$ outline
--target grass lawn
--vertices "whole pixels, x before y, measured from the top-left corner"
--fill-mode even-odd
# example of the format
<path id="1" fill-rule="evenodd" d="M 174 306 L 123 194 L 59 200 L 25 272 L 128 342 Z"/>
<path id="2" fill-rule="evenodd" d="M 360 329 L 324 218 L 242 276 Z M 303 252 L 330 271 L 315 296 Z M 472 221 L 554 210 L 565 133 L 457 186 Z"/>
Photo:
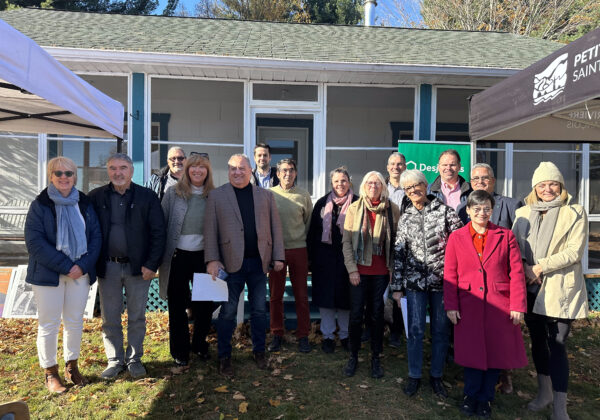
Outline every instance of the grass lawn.
<path id="1" fill-rule="evenodd" d="M 167 315 L 163 313 L 148 314 L 148 327 L 144 360 L 149 377 L 133 381 L 126 373 L 113 382 L 106 382 L 98 378 L 106 363 L 102 342 L 100 319 L 85 322 L 80 363 L 81 371 L 91 379 L 91 384 L 82 388 L 72 387 L 63 395 L 49 395 L 45 390 L 42 370 L 38 364 L 36 349 L 37 322 L 33 320 L 14 320 L 0 319 L 0 403 L 23 398 L 28 404 L 34 419 L 125 419 L 139 417 L 155 419 L 383 419 L 461 419 L 457 406 L 462 397 L 462 369 L 455 365 L 448 366 L 444 377 L 450 396 L 442 402 L 432 394 L 425 374 L 422 388 L 414 398 L 407 398 L 400 389 L 407 374 L 406 350 L 385 347 L 383 362 L 386 376 L 378 380 L 370 378 L 369 353 L 365 350 L 361 351 L 358 372 L 354 378 L 345 378 L 341 372 L 348 355 L 338 346 L 334 354 L 325 354 L 319 349 L 320 336 L 314 332 L 310 335 L 316 349 L 309 354 L 298 354 L 293 336 L 286 335 L 287 342 L 280 353 L 270 354 L 270 371 L 258 371 L 253 361 L 247 327 L 240 327 L 236 333 L 233 360 L 236 375 L 234 380 L 227 380 L 218 375 L 216 365 L 216 337 L 211 335 L 211 361 L 205 362 L 193 358 L 189 369 L 175 369 L 168 351 Z M 569 396 L 569 413 L 572 419 L 600 419 L 600 315 L 596 314 L 591 319 L 576 322 L 569 342 L 571 369 Z M 528 413 L 526 403 L 535 395 L 536 383 L 534 368 L 531 362 L 529 366 L 514 373 L 514 394 L 498 395 L 493 407 L 493 419 L 549 419 L 552 412 L 550 408 L 538 413 Z M 428 356 L 426 344 L 425 367 Z"/>

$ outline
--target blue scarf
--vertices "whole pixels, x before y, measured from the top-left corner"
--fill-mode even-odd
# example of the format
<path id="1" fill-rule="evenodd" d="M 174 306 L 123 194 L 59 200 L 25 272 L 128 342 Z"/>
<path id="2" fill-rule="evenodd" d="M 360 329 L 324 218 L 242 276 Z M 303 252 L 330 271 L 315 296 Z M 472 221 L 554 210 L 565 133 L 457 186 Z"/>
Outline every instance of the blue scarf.
<path id="1" fill-rule="evenodd" d="M 79 191 L 73 187 L 68 197 L 63 197 L 53 184 L 50 184 L 47 189 L 50 199 L 54 202 L 56 211 L 57 221 L 57 228 L 56 249 L 61 251 L 73 261 L 77 260 L 83 255 L 87 253 L 87 241 L 85 231 L 85 223 L 78 207 L 79 195 Z"/>

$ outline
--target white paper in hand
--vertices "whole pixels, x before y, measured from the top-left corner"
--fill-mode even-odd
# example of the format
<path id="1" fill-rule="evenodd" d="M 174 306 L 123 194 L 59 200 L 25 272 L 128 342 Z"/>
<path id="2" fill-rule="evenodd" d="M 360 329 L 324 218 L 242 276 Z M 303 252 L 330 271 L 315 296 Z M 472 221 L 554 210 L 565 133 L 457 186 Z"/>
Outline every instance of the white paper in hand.
<path id="1" fill-rule="evenodd" d="M 211 274 L 201 273 L 194 273 L 192 293 L 192 301 L 207 301 L 224 302 L 228 301 L 228 288 L 226 282 L 218 278 L 213 281 Z"/>

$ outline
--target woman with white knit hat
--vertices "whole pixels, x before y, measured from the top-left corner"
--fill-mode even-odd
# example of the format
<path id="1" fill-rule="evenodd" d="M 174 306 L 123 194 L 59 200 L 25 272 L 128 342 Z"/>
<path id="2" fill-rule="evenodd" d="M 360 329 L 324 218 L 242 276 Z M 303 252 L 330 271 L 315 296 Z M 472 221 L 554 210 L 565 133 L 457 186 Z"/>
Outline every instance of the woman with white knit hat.
<path id="1" fill-rule="evenodd" d="M 537 371 L 538 391 L 536 398 L 527 405 L 531 411 L 540 411 L 553 402 L 553 419 L 558 420 L 568 419 L 566 408 L 568 378 L 569 374 L 566 342 L 573 319 L 586 318 L 588 311 L 587 293 L 581 263 L 588 235 L 588 224 L 586 212 L 580 204 L 570 204 L 572 198 L 567 192 L 561 172 L 552 162 L 541 162 L 533 174 L 532 191 L 525 199 L 526 206 L 517 210 L 513 229 L 520 246 L 528 288 L 528 312 L 525 318 L 531 336 L 532 346 L 532 357 Z"/>

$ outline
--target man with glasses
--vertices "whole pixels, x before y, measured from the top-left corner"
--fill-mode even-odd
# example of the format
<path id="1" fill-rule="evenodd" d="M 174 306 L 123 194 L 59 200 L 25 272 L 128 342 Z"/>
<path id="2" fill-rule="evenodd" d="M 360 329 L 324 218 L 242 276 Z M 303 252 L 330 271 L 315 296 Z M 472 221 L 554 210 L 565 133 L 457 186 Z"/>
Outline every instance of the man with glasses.
<path id="1" fill-rule="evenodd" d="M 101 251 L 96 265 L 102 318 L 103 339 L 109 366 L 101 374 L 102 379 L 115 379 L 126 367 L 132 378 L 137 378 L 147 375 L 141 360 L 144 352 L 143 343 L 146 330 L 145 312 L 150 282 L 155 277 L 162 260 L 166 238 L 166 231 L 163 214 L 159 199 L 150 189 L 135 184 L 132 180 L 134 170 L 131 158 L 124 154 L 118 153 L 110 157 L 107 162 L 107 172 L 111 183 L 93 190 L 89 194 L 99 219 L 103 241 Z M 127 348 L 124 352 L 123 334 L 121 320 L 121 314 L 123 310 L 123 287 L 127 298 L 128 323 L 127 328 Z"/>
<path id="2" fill-rule="evenodd" d="M 438 161 L 438 171 L 440 175 L 428 186 L 428 194 L 433 194 L 445 204 L 456 210 L 459 205 L 466 202 L 468 196 L 472 191 L 471 185 L 459 174 L 461 167 L 461 161 L 459 153 L 453 149 L 449 149 L 442 152 Z"/>
<path id="3" fill-rule="evenodd" d="M 181 147 L 175 146 L 168 150 L 167 165 L 162 168 L 156 173 L 152 174 L 144 186 L 153 190 L 158 196 L 161 201 L 167 189 L 175 185 L 183 174 L 183 169 L 186 158 L 185 153 Z"/>
<path id="4" fill-rule="evenodd" d="M 279 179 L 276 175 L 278 170 L 274 167 L 270 167 L 271 159 L 270 145 L 263 143 L 257 143 L 254 149 L 254 158 L 256 167 L 252 172 L 252 176 L 250 182 L 254 185 L 264 188 L 271 188 L 279 184 Z"/>
<path id="5" fill-rule="evenodd" d="M 294 185 L 297 175 L 297 167 L 294 159 L 283 159 L 277 163 L 277 175 L 280 184 L 270 189 L 273 193 L 282 225 L 285 254 L 285 258 L 283 270 L 277 271 L 272 270 L 269 274 L 270 304 L 270 325 L 273 339 L 267 350 L 274 352 L 280 351 L 284 332 L 284 311 L 283 298 L 285 290 L 287 266 L 289 267 L 290 279 L 293 289 L 297 318 L 297 324 L 296 335 L 298 339 L 298 350 L 303 353 L 311 352 L 308 336 L 310 329 L 310 316 L 307 281 L 308 271 L 308 258 L 306 240 L 312 212 L 312 202 L 310 194 L 305 190 Z"/>
<path id="6" fill-rule="evenodd" d="M 506 228 L 511 229 L 515 218 L 515 211 L 519 208 L 523 206 L 523 203 L 517 199 L 512 198 L 495 193 L 494 190 L 496 181 L 492 167 L 485 163 L 476 163 L 471 170 L 471 178 L 470 182 L 473 190 L 485 190 L 493 196 L 495 203 L 490 221 L 492 223 Z M 457 208 L 457 212 L 462 221 L 465 225 L 470 221 L 466 211 L 466 203 L 461 203 Z"/>

